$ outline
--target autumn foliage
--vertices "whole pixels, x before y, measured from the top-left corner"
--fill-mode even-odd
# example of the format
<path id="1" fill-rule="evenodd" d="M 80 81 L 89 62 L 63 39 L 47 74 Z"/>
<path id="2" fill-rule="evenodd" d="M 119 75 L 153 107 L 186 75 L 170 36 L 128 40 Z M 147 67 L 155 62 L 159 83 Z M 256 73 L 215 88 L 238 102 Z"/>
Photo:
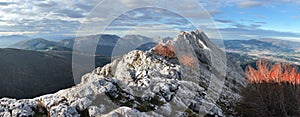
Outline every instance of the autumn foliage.
<path id="1" fill-rule="evenodd" d="M 195 64 L 197 64 L 196 59 L 198 59 L 187 54 L 183 54 L 183 55 L 176 56 L 175 51 L 175 46 L 164 44 L 160 44 L 162 43 L 158 44 L 157 44 L 154 49 L 155 53 L 159 55 L 165 56 L 169 58 L 175 58 L 177 57 L 181 64 L 188 67 L 195 67 Z"/>
<path id="2" fill-rule="evenodd" d="M 272 117 L 279 116 L 277 117 L 296 116 L 300 116 L 300 93 L 299 74 L 296 67 L 292 66 L 288 64 L 283 64 L 279 63 L 273 64 L 266 61 L 259 60 L 257 63 L 257 68 L 249 67 L 246 69 L 245 74 L 249 81 L 248 87 L 243 88 L 241 94 L 243 97 L 239 104 L 237 106 L 237 110 L 244 116 L 255 116 Z"/>
<path id="3" fill-rule="evenodd" d="M 155 53 L 161 55 L 171 58 L 175 58 L 176 57 L 175 52 L 175 47 L 170 45 L 158 44 L 157 44 L 154 49 Z"/>
<path id="4" fill-rule="evenodd" d="M 286 82 L 294 84 L 300 84 L 300 73 L 297 72 L 297 67 L 286 64 L 277 63 L 273 65 L 266 61 L 260 60 L 255 64 L 257 65 L 257 69 L 252 68 L 254 67 L 249 66 L 246 70 L 245 75 L 246 73 L 246 76 L 251 83 L 272 82 L 276 82 L 279 83 Z"/>

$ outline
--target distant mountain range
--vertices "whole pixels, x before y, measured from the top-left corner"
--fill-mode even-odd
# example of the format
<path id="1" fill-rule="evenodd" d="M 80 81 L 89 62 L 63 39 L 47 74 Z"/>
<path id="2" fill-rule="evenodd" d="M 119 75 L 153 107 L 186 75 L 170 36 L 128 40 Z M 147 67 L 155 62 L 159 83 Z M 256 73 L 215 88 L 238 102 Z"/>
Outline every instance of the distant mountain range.
<path id="1" fill-rule="evenodd" d="M 300 66 L 300 42 L 291 41 L 274 39 L 253 39 L 249 40 L 226 40 L 224 41 L 225 49 L 227 52 L 227 56 L 231 58 L 235 58 L 239 63 L 244 70 L 248 65 L 250 65 L 254 68 L 257 60 L 258 59 L 264 59 L 269 61 L 278 62 L 288 62 L 289 64 L 293 64 L 299 66 Z"/>
<path id="2" fill-rule="evenodd" d="M 300 42 L 294 41 L 281 40 L 277 39 L 265 38 L 261 39 L 258 39 L 261 41 L 271 43 L 274 45 L 281 47 L 292 49 L 296 51 L 300 51 Z"/>
<path id="3" fill-rule="evenodd" d="M 111 56 L 115 48 L 115 54 L 116 52 L 118 56 L 119 55 L 126 53 L 133 49 L 137 48 L 142 50 L 146 50 L 146 48 L 151 48 L 155 46 L 153 43 L 158 43 L 158 42 L 151 38 L 139 35 L 127 35 L 123 37 L 122 38 L 116 35 L 103 34 L 101 35 L 94 35 L 82 37 L 77 38 L 76 43 L 75 42 L 75 38 L 65 39 L 58 41 L 50 41 L 45 39 L 39 38 L 35 39 L 31 39 L 18 42 L 7 47 L 12 48 L 21 49 L 25 50 L 46 51 L 69 51 L 73 50 L 74 44 L 76 48 L 75 51 L 83 52 L 83 54 L 85 50 L 89 50 L 91 49 L 91 45 L 96 41 L 94 40 L 99 40 L 97 46 L 95 54 L 97 55 L 106 56 Z M 144 45 L 148 43 L 152 43 L 150 47 L 148 47 L 149 45 L 145 48 L 141 45 Z"/>
<path id="4" fill-rule="evenodd" d="M 51 41 L 40 38 L 36 38 L 38 39 L 33 39 L 21 41 L 12 45 L 8 46 L 10 48 L 14 48 L 26 50 L 49 50 L 66 51 L 70 51 L 73 49 L 64 46 L 62 43 L 58 42 Z"/>
<path id="5" fill-rule="evenodd" d="M 244 53 L 251 52 L 262 52 L 264 51 L 273 52 L 288 53 L 295 52 L 297 48 L 299 48 L 300 48 L 300 45 L 292 47 L 288 45 L 291 43 L 296 43 L 300 44 L 300 43 L 296 42 L 280 40 L 271 39 L 269 40 L 264 40 L 252 39 L 250 40 L 226 40 L 224 41 L 225 49 L 228 51 L 233 51 L 246 52 Z M 280 43 L 277 42 L 281 41 L 280 42 Z M 281 43 L 282 42 L 284 43 Z"/>
<path id="6" fill-rule="evenodd" d="M 10 35 L 8 36 L 0 36 L 0 48 L 4 48 L 8 47 L 8 46 L 21 41 L 26 40 L 32 38 L 30 37 L 19 35 Z"/>
<path id="7" fill-rule="evenodd" d="M 85 53 L 95 51 L 95 53 L 87 53 L 91 55 L 95 54 L 97 56 L 101 58 L 106 57 L 106 58 L 113 57 L 117 57 L 135 49 L 138 50 L 148 50 L 154 47 L 161 39 L 164 42 L 173 39 L 168 37 L 169 38 L 157 39 L 151 38 L 140 35 L 128 35 L 121 37 L 116 35 L 106 34 L 98 34 L 100 35 L 95 35 L 80 37 L 77 38 L 75 44 L 75 38 L 65 39 L 58 41 L 51 41 L 44 39 L 39 38 L 35 39 L 30 39 L 18 42 L 8 47 L 13 48 L 28 50 L 41 51 L 66 51 L 71 53 L 74 45 L 77 48 L 73 51 L 77 51 L 80 53 Z M 225 50 L 229 53 L 236 53 L 240 54 L 241 61 L 247 60 L 254 57 L 257 58 L 261 57 L 265 58 L 282 59 L 287 59 L 285 61 L 298 62 L 298 58 L 295 58 L 293 55 L 299 51 L 300 46 L 300 42 L 289 41 L 285 40 L 271 39 L 253 39 L 249 40 L 211 40 L 219 47 L 224 47 L 225 45 Z M 91 45 L 95 43 L 95 40 L 99 40 L 97 44 L 96 50 L 91 50 Z M 249 58 L 241 58 L 241 57 L 250 56 Z M 97 64 L 103 64 L 100 62 L 96 61 Z M 242 62 L 244 66 L 247 62 Z M 291 55 L 285 55 L 289 53 Z M 239 57 L 236 54 L 235 57 Z M 103 61 L 103 59 L 100 60 Z"/>
<path id="8" fill-rule="evenodd" d="M 147 48 L 151 48 L 159 41 L 152 38 L 147 37 L 139 35 L 127 35 L 123 37 L 120 37 L 116 35 L 102 34 L 98 34 L 100 35 L 95 35 L 80 37 L 76 40 L 75 46 L 81 51 L 90 49 L 91 42 L 93 44 L 95 39 L 99 40 L 97 45 L 96 54 L 106 56 L 110 56 L 113 51 L 120 54 L 125 53 L 133 49 L 137 49 L 146 50 Z M 249 52 L 253 52 L 257 51 L 259 52 L 264 51 L 289 53 L 293 52 L 300 51 L 300 42 L 290 41 L 285 40 L 271 39 L 264 38 L 262 39 L 240 40 L 223 40 L 224 45 L 226 50 L 231 51 Z M 16 36 L 9 36 L 4 39 L 6 37 L 0 37 L 0 48 L 1 46 L 1 41 L 8 40 L 13 40 L 17 43 L 11 44 L 6 47 L 28 50 L 34 50 L 43 51 L 47 50 L 66 51 L 70 51 L 73 49 L 74 43 L 75 38 L 65 39 L 57 41 L 52 41 L 40 38 L 32 39 L 27 39 L 30 37 L 14 35 Z M 163 41 L 165 42 L 172 38 L 164 38 Z M 215 43 L 220 43 L 219 41 Z"/>

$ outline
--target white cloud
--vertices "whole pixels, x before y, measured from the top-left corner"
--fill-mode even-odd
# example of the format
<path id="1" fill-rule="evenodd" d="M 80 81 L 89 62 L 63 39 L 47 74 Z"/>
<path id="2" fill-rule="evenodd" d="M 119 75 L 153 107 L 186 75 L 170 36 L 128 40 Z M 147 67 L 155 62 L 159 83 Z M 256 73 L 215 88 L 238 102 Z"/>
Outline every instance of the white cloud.
<path id="1" fill-rule="evenodd" d="M 263 5 L 263 2 L 258 1 L 246 0 L 247 1 L 243 1 L 238 3 L 238 7 L 242 8 L 246 8 L 251 7 L 259 6 Z"/>
<path id="2" fill-rule="evenodd" d="M 105 0 L 106 2 L 99 5 L 103 8 L 101 9 L 92 9 L 101 1 L 97 0 L 74 0 L 76 1 L 68 0 L 12 0 L 6 1 L 0 0 L 0 31 L 5 31 L 16 32 L 16 34 L 27 31 L 32 32 L 47 33 L 52 32 L 53 34 L 70 35 L 75 34 L 79 28 L 81 23 L 85 25 L 82 27 L 86 29 L 84 34 L 99 34 L 99 28 L 105 28 L 106 22 L 110 22 L 110 19 L 114 19 L 122 14 L 113 14 L 116 13 L 125 13 L 127 8 L 135 6 L 138 7 L 141 5 L 149 5 L 158 4 L 162 6 L 166 9 L 170 9 L 171 12 L 175 11 L 184 16 L 193 22 L 197 22 L 195 26 L 207 31 L 213 37 L 217 37 L 218 34 L 213 34 L 213 30 L 208 29 L 216 26 L 210 19 L 210 17 L 203 9 L 197 8 L 201 5 L 208 9 L 208 12 L 213 16 L 223 13 L 220 8 L 230 6 L 237 6 L 241 8 L 246 8 L 268 4 L 272 4 L 272 2 L 288 2 L 299 3 L 300 0 L 271 0 L 267 1 L 241 0 L 197 0 L 199 3 L 193 4 L 192 0 L 185 1 L 177 0 L 167 0 L 153 1 L 149 2 L 149 0 Z M 133 18 L 131 14 L 121 22 L 118 22 L 118 26 L 113 27 L 116 29 L 121 29 L 127 26 L 127 28 L 131 26 L 133 27 L 138 23 L 146 22 L 152 20 L 158 20 L 156 21 L 165 20 L 170 26 L 180 25 L 183 27 L 189 27 L 177 16 L 170 13 L 164 12 L 160 9 L 156 9 L 155 12 L 148 12 L 140 10 L 135 13 Z M 89 14 L 91 10 L 93 10 L 87 19 L 84 18 Z M 159 30 L 157 26 L 154 30 Z M 22 33 L 26 35 L 30 33 Z M 121 30 L 115 30 L 120 32 Z"/>
<path id="3" fill-rule="evenodd" d="M 281 36 L 269 36 L 271 37 L 266 37 L 269 38 L 278 39 L 283 40 L 287 40 L 296 41 L 300 41 L 300 37 L 295 37 L 285 36 L 287 37 Z"/>
<path id="4" fill-rule="evenodd" d="M 228 40 L 237 39 L 242 39 L 265 38 L 278 38 L 290 40 L 296 39 L 300 38 L 300 33 L 292 32 L 286 32 L 273 30 L 257 29 L 252 29 L 234 28 L 221 28 L 220 30 L 222 35 L 224 39 L 230 39 Z"/>
<path id="5" fill-rule="evenodd" d="M 23 31 L 14 31 L 12 32 L 0 32 L 0 35 L 31 35 L 39 33 L 37 32 Z"/>
<path id="6" fill-rule="evenodd" d="M 136 26 L 145 24 L 150 26 L 150 24 L 154 25 L 156 24 L 152 22 L 159 22 L 163 24 L 175 27 L 183 27 L 178 30 L 188 30 L 186 31 L 193 30 L 181 19 L 186 18 L 190 20 L 188 21 L 194 22 L 196 27 L 198 27 L 201 25 L 208 25 L 212 27 L 215 27 L 214 23 L 211 19 L 211 17 L 206 11 L 201 8 L 198 3 L 192 0 L 188 1 L 174 0 L 173 1 L 167 0 L 154 1 L 144 0 L 112 0 L 101 3 L 100 6 L 98 6 L 102 8 L 95 8 L 89 16 L 82 23 L 81 31 L 77 34 L 82 35 L 102 33 L 100 31 L 106 26 L 106 22 L 111 22 L 110 19 L 114 19 L 118 17 L 121 18 L 118 22 L 114 21 L 114 24 L 112 29 L 117 29 L 114 31 L 118 32 L 129 29 L 135 30 L 131 28 L 137 28 Z M 222 13 L 216 9 L 207 11 L 213 15 Z M 150 32 L 148 30 L 142 31 L 140 27 L 140 34 L 145 35 L 150 35 Z M 144 9 L 134 9 L 140 7 L 149 6 L 152 8 Z M 156 28 L 155 30 L 159 30 L 161 31 L 155 31 L 168 35 L 166 32 Z M 158 7 L 153 10 L 152 5 Z M 131 10 L 135 11 L 127 12 Z"/>
<path id="7" fill-rule="evenodd" d="M 97 4 L 102 2 L 97 0 L 79 0 L 73 1 L 51 0 L 34 0 L 30 1 L 20 0 L 14 0 L 1 3 L 0 12 L 0 25 L 3 27 L 0 27 L 0 31 L 6 29 L 17 33 L 20 31 L 36 31 L 42 33 L 48 33 L 52 29 L 53 33 L 58 33 L 62 34 L 67 32 L 65 31 L 70 31 L 68 34 L 76 32 L 80 26 L 80 23 L 82 23 L 90 30 L 89 32 L 99 33 L 97 27 L 104 27 L 106 23 L 104 22 L 109 22 L 111 18 L 115 18 L 117 15 L 110 13 L 120 12 L 118 11 L 126 12 L 126 8 L 135 6 L 138 7 L 141 5 L 145 5 L 160 4 L 162 7 L 164 3 L 168 5 L 162 8 L 170 8 L 180 10 L 181 14 L 183 14 L 187 17 L 191 19 L 191 21 L 197 22 L 199 23 L 194 25 L 204 24 L 211 21 L 208 20 L 206 21 L 202 19 L 209 19 L 210 17 L 207 13 L 202 10 L 198 8 L 200 4 L 191 4 L 193 0 L 183 2 L 179 0 L 171 1 L 168 0 L 154 1 L 149 2 L 148 0 L 104 0 L 107 2 L 101 4 L 102 9 L 100 10 L 95 9 L 90 17 L 86 19 L 85 18 L 89 13 Z M 170 17 L 169 19 L 180 23 L 180 20 L 177 21 L 175 20 L 177 16 L 170 16 L 173 14 L 161 14 L 161 16 L 152 16 L 156 14 L 143 14 L 143 12 L 140 12 L 134 16 L 140 17 L 146 21 L 152 18 L 152 20 L 158 20 L 162 17 Z M 213 15 L 221 13 L 216 9 L 208 11 Z M 221 5 L 220 2 L 210 2 L 209 5 L 214 6 L 210 4 L 217 4 Z M 131 20 L 126 23 L 129 25 L 133 25 L 129 23 L 134 23 L 135 22 Z M 141 19 L 140 22 L 144 22 Z M 124 23 L 120 25 L 126 25 Z M 175 25 L 174 23 L 171 25 Z"/>

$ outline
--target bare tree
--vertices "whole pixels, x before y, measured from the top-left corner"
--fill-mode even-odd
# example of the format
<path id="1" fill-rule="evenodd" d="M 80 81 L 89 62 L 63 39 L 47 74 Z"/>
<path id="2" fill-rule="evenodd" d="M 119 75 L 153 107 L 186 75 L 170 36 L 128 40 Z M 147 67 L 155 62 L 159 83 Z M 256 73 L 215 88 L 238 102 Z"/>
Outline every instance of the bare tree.
<path id="1" fill-rule="evenodd" d="M 245 72 L 247 78 L 248 78 L 249 82 L 248 86 L 242 90 L 242 94 L 243 98 L 241 102 L 238 104 L 238 110 L 245 116 L 264 116 L 268 117 L 274 116 L 278 116 L 282 117 L 287 116 L 300 116 L 300 90 L 299 85 L 300 73 L 298 73 L 297 68 L 288 64 L 282 64 L 280 63 L 272 64 L 266 61 L 259 60 L 257 63 L 257 69 L 249 66 L 248 67 Z"/>

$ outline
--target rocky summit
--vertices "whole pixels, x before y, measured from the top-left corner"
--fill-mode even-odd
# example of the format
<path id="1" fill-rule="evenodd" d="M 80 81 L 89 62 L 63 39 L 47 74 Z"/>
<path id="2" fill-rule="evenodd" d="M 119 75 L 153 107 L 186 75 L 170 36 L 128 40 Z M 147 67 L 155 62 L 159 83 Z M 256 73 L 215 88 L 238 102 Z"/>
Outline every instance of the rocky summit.
<path id="1" fill-rule="evenodd" d="M 170 51 L 175 53 L 177 57 L 168 56 L 161 53 L 155 48 L 145 51 L 141 51 L 135 50 L 128 53 L 101 68 L 97 68 L 91 72 L 82 76 L 81 83 L 69 88 L 61 90 L 53 94 L 45 95 L 31 99 L 21 99 L 19 100 L 7 98 L 0 99 L 0 116 L 8 117 L 31 116 L 72 117 L 90 117 L 123 116 L 144 117 L 153 116 L 157 117 L 164 116 L 175 116 L 173 117 L 210 115 L 217 116 L 227 116 L 236 114 L 233 107 L 236 101 L 240 100 L 239 88 L 246 85 L 246 81 L 243 72 L 240 67 L 231 60 L 226 58 L 225 52 L 214 45 L 203 32 L 199 31 L 193 32 L 180 32 L 176 38 L 163 44 L 167 49 L 163 51 Z"/>

